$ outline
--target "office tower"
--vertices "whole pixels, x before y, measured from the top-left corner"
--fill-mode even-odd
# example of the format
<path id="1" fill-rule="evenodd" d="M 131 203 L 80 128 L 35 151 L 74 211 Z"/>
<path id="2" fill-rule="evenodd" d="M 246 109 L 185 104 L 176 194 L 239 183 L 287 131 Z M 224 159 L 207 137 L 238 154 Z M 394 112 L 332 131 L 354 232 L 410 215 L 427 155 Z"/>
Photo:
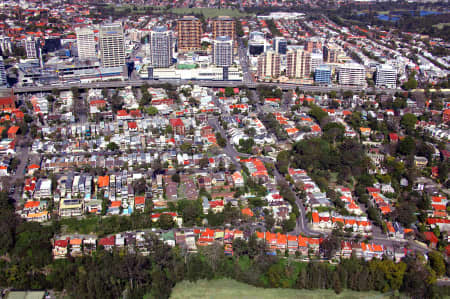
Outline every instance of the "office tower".
<path id="1" fill-rule="evenodd" d="M 125 63 L 125 59 L 124 36 L 122 26 L 119 24 L 108 24 L 100 27 L 99 34 L 99 46 L 101 54 L 101 61 L 103 67 L 122 67 Z"/>
<path id="2" fill-rule="evenodd" d="M 383 65 L 378 65 L 376 69 L 375 81 L 377 86 L 383 86 L 389 88 L 396 88 L 397 78 L 397 72 L 395 68 L 394 68 L 390 65 L 385 64 Z"/>
<path id="3" fill-rule="evenodd" d="M 267 50 L 267 42 L 266 42 L 264 33 L 260 32 L 251 32 L 249 36 L 248 49 L 249 55 L 257 56 L 262 54 L 263 53 Z"/>
<path id="4" fill-rule="evenodd" d="M 317 83 L 321 83 L 330 84 L 331 82 L 331 68 L 327 65 L 319 65 L 315 70 L 314 77 L 314 81 Z"/>
<path id="5" fill-rule="evenodd" d="M 34 59 L 38 57 L 38 53 L 37 49 L 38 47 L 38 43 L 34 38 L 34 37 L 29 36 L 23 41 L 26 52 L 27 58 L 32 58 Z"/>
<path id="6" fill-rule="evenodd" d="M 236 39 L 236 27 L 235 20 L 230 17 L 226 16 L 220 16 L 218 17 L 212 21 L 212 28 L 213 40 L 216 40 L 218 37 L 227 36 L 233 41 Z"/>
<path id="7" fill-rule="evenodd" d="M 0 56 L 0 86 L 5 86 L 7 83 L 7 79 L 6 74 L 5 67 L 4 63 L 3 58 L 4 57 Z"/>
<path id="8" fill-rule="evenodd" d="M 150 33 L 150 48 L 149 46 L 150 53 L 150 57 L 152 66 L 156 68 L 165 68 L 169 67 L 172 63 L 173 56 L 172 49 L 172 32 L 168 30 L 165 26 L 156 26 Z"/>
<path id="9" fill-rule="evenodd" d="M 320 52 L 316 50 L 314 52 L 310 53 L 310 72 L 314 72 L 315 70 L 318 66 L 323 64 L 323 54 Z"/>
<path id="10" fill-rule="evenodd" d="M 275 37 L 273 40 L 273 45 L 275 52 L 277 52 L 279 54 L 286 54 L 287 52 L 287 41 L 285 38 L 281 37 Z"/>
<path id="11" fill-rule="evenodd" d="M 338 62 L 338 58 L 340 51 L 338 47 L 334 45 L 326 45 L 324 46 L 323 47 L 323 58 L 324 62 L 332 63 L 336 63 Z"/>
<path id="12" fill-rule="evenodd" d="M 366 74 L 364 66 L 354 63 L 346 63 L 339 68 L 338 72 L 339 84 L 344 85 L 364 85 L 365 83 Z"/>
<path id="13" fill-rule="evenodd" d="M 213 42 L 213 63 L 218 66 L 223 67 L 227 67 L 232 65 L 233 61 L 233 40 L 228 36 L 218 36 Z"/>
<path id="14" fill-rule="evenodd" d="M 76 28 L 75 32 L 77 37 L 77 42 L 78 56 L 80 60 L 86 60 L 90 59 L 95 58 L 97 57 L 96 52 L 96 44 L 94 35 L 94 31 L 90 28 L 86 27 L 82 28 Z"/>
<path id="15" fill-rule="evenodd" d="M 178 52 L 186 52 L 196 50 L 200 50 L 201 48 L 202 25 L 201 21 L 196 18 L 192 16 L 186 16 L 177 21 L 178 43 Z"/>
<path id="16" fill-rule="evenodd" d="M 309 38 L 306 40 L 305 49 L 307 52 L 313 52 L 313 50 L 317 49 L 321 50 L 322 48 L 322 43 L 319 38 L 313 37 L 311 38 Z"/>
<path id="17" fill-rule="evenodd" d="M 279 77 L 280 73 L 280 55 L 277 53 L 273 51 L 269 51 L 267 52 L 262 54 L 258 57 L 257 66 L 257 71 L 258 79 L 261 80 Z"/>
<path id="18" fill-rule="evenodd" d="M 290 78 L 298 78 L 302 79 L 308 77 L 309 77 L 311 70 L 310 65 L 310 61 L 311 57 L 309 53 L 304 50 L 300 49 L 296 49 L 288 52 L 287 55 L 287 71 L 286 75 Z"/>

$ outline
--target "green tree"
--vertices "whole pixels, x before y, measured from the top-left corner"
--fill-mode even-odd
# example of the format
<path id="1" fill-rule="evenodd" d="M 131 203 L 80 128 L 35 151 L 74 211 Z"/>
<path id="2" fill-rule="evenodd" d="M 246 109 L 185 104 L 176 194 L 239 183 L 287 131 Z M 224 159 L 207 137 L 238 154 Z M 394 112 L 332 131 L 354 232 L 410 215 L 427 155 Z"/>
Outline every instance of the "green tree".
<path id="1" fill-rule="evenodd" d="M 438 277 L 439 277 L 443 276 L 446 272 L 446 267 L 444 259 L 441 253 L 436 251 L 433 251 L 428 253 L 428 256 L 431 268 L 434 270 L 437 276 Z"/>
<path id="2" fill-rule="evenodd" d="M 409 77 L 408 81 L 403 84 L 402 87 L 403 89 L 408 90 L 416 89 L 418 85 L 418 83 L 416 79 L 415 78 L 415 73 L 413 72 Z"/>
<path id="3" fill-rule="evenodd" d="M 180 182 L 180 175 L 177 173 L 176 173 L 172 175 L 171 178 L 172 181 L 178 183 Z"/>
<path id="4" fill-rule="evenodd" d="M 225 90 L 225 96 L 228 97 L 234 96 L 234 91 L 233 87 L 226 87 Z"/>
<path id="5" fill-rule="evenodd" d="M 414 154 L 416 146 L 414 138 L 410 136 L 408 136 L 399 142 L 398 149 L 399 153 L 403 154 L 404 155 L 410 155 Z"/>
<path id="6" fill-rule="evenodd" d="M 165 230 L 171 229 L 175 226 L 175 222 L 173 220 L 172 216 L 167 214 L 162 214 L 159 219 L 159 223 L 160 227 L 161 228 Z"/>
<path id="7" fill-rule="evenodd" d="M 311 104 L 311 109 L 308 113 L 309 115 L 313 117 L 320 123 L 324 118 L 328 116 L 327 112 L 323 111 L 319 106 L 313 104 L 312 106 Z"/>
<path id="8" fill-rule="evenodd" d="M 172 133 L 173 135 L 173 129 L 171 125 L 167 125 L 165 129 L 165 134 L 171 135 Z"/>
<path id="9" fill-rule="evenodd" d="M 412 132 L 410 131 L 414 130 L 416 124 L 418 120 L 416 116 L 414 114 L 408 113 L 404 115 L 403 116 L 400 123 L 408 132 Z"/>
<path id="10" fill-rule="evenodd" d="M 146 108 L 146 112 L 148 115 L 153 116 L 157 114 L 158 114 L 158 109 L 155 107 L 153 106 L 149 106 L 151 107 Z"/>
<path id="11" fill-rule="evenodd" d="M 107 149 L 110 151 L 115 151 L 119 150 L 119 146 L 114 142 L 110 142 L 109 144 L 108 142 Z"/>

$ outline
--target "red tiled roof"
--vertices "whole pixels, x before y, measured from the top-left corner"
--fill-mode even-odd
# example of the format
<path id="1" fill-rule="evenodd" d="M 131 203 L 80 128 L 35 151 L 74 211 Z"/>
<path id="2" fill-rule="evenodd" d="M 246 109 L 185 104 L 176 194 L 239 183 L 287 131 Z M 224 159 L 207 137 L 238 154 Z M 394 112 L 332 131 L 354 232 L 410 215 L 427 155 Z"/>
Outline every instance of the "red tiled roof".
<path id="1" fill-rule="evenodd" d="M 99 245 L 106 246 L 114 246 L 115 244 L 115 236 L 113 235 L 109 237 L 101 238 L 99 241 Z"/>
<path id="2" fill-rule="evenodd" d="M 431 242 L 432 243 L 437 243 L 438 241 L 438 239 L 434 233 L 430 231 L 431 232 L 424 232 L 424 234 L 427 240 Z"/>

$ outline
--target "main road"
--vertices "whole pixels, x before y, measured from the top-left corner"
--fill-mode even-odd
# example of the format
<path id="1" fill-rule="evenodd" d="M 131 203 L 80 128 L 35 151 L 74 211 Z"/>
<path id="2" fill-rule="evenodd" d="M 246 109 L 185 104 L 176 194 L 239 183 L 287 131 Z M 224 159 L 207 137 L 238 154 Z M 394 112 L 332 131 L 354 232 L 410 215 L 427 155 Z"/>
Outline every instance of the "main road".
<path id="1" fill-rule="evenodd" d="M 172 80 L 136 80 L 114 81 L 107 81 L 87 83 L 58 84 L 42 86 L 30 86 L 14 87 L 13 89 L 14 93 L 25 93 L 48 92 L 55 89 L 60 90 L 68 90 L 72 88 L 79 88 L 83 89 L 88 88 L 118 88 L 130 86 L 137 87 L 141 86 L 145 84 L 154 85 L 163 84 L 167 83 L 177 85 L 190 84 L 194 84 L 206 87 L 228 87 L 245 86 L 251 89 L 254 89 L 258 86 L 276 86 L 284 90 L 292 90 L 297 88 L 309 92 L 325 92 L 347 90 L 355 92 L 367 91 L 369 90 L 358 86 L 342 86 L 338 85 L 328 86 L 320 86 L 288 83 L 248 82 L 248 80 L 242 81 L 224 81 L 202 80 L 180 80 L 174 79 Z M 392 94 L 401 90 L 393 89 L 385 89 L 373 88 L 372 90 L 376 92 L 384 92 Z M 4 88 L 0 90 L 10 90 Z"/>

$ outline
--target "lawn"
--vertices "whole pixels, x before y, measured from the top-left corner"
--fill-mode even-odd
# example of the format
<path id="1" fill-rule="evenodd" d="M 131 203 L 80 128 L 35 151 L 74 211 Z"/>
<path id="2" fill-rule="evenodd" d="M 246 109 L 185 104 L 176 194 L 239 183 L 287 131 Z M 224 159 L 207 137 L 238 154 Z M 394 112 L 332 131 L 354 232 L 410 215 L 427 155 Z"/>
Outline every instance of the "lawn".
<path id="1" fill-rule="evenodd" d="M 306 290 L 284 289 L 269 289 L 259 288 L 242 283 L 229 279 L 210 280 L 201 280 L 194 283 L 184 281 L 176 285 L 172 292 L 171 299 L 193 298 L 227 299 L 230 298 L 252 298 L 265 299 L 282 298 L 286 299 L 295 298 L 315 299 L 342 298 L 351 299 L 368 298 L 366 299 L 375 298 L 381 299 L 384 298 L 389 298 L 389 294 L 384 295 L 377 292 L 367 292 L 345 291 L 338 295 L 331 290 Z M 150 298 L 149 295 L 143 298 Z"/>

